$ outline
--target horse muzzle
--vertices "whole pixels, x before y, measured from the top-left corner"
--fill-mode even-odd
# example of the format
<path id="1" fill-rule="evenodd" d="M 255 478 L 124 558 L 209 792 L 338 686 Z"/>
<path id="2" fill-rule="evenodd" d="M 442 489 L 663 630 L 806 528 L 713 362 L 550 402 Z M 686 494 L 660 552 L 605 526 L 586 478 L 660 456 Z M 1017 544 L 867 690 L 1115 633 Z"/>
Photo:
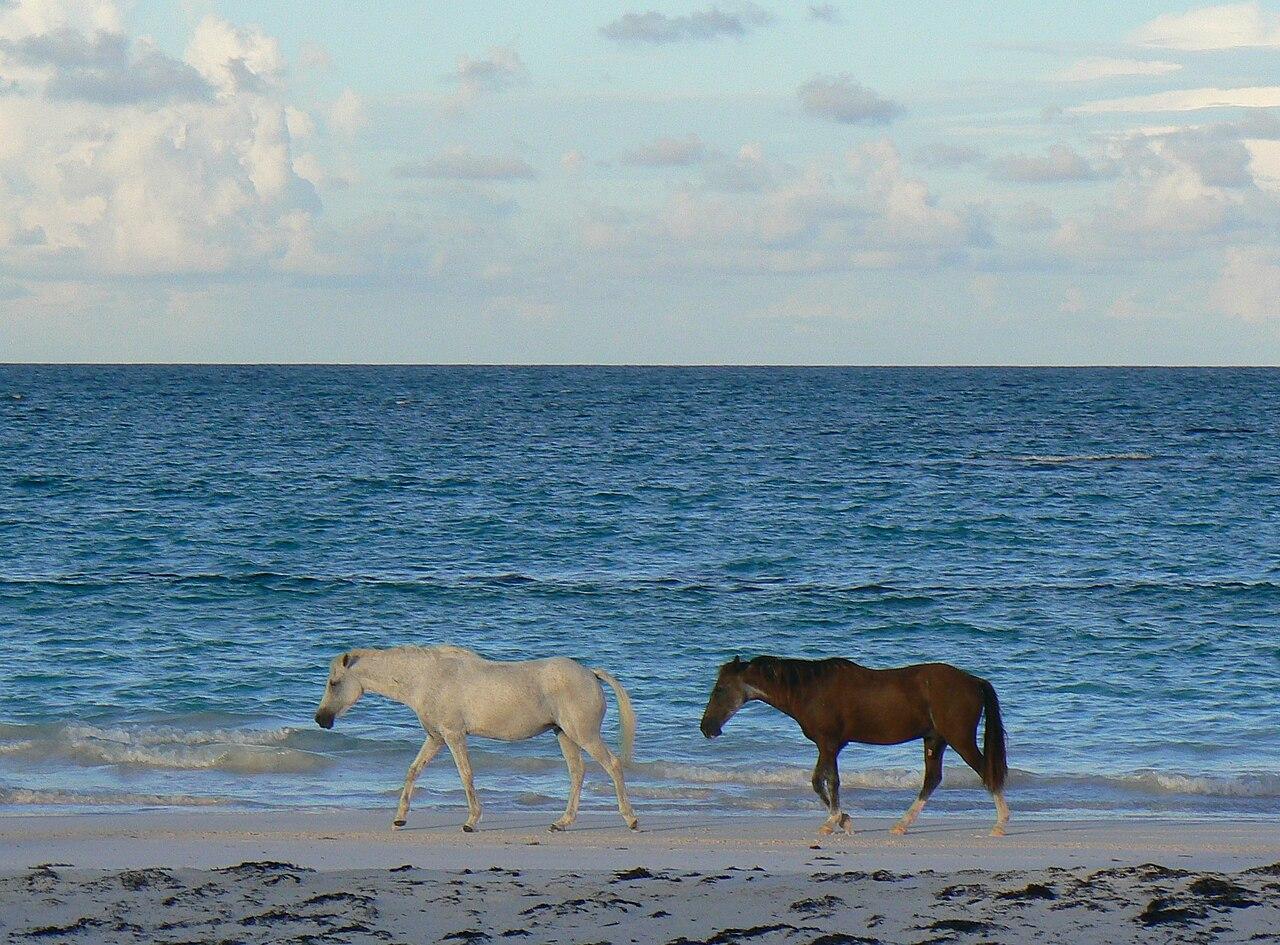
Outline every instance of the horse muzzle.
<path id="1" fill-rule="evenodd" d="M 715 738 L 721 735 L 722 731 L 722 726 L 714 726 L 706 721 L 703 721 L 700 726 L 702 734 L 708 739 Z"/>
<path id="2" fill-rule="evenodd" d="M 314 718 L 317 724 L 322 728 L 327 730 L 333 728 L 335 717 L 333 713 L 325 712 L 317 712 Z"/>

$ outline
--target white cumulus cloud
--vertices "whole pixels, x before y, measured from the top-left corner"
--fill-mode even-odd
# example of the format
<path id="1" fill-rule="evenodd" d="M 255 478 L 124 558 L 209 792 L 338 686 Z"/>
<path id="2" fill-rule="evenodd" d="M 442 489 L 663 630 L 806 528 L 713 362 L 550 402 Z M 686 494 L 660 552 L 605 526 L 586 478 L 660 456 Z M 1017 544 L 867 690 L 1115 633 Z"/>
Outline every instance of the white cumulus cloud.
<path id="1" fill-rule="evenodd" d="M 1207 51 L 1254 47 L 1280 47 L 1280 15 L 1263 9 L 1257 1 L 1204 7 L 1180 13 L 1164 14 L 1143 25 L 1133 35 L 1134 42 L 1151 47 L 1183 51 Z"/>
<path id="2" fill-rule="evenodd" d="M 85 277 L 99 274 L 214 273 L 299 266 L 308 253 L 321 206 L 316 192 L 295 166 L 295 137 L 314 130 L 308 113 L 287 100 L 279 44 L 255 28 L 241 28 L 208 16 L 196 28 L 182 60 L 169 57 L 149 43 L 121 33 L 119 10 L 114 4 L 81 0 L 20 0 L 0 9 L 0 84 L 10 86 L 0 104 L 0 264 L 33 277 Z"/>

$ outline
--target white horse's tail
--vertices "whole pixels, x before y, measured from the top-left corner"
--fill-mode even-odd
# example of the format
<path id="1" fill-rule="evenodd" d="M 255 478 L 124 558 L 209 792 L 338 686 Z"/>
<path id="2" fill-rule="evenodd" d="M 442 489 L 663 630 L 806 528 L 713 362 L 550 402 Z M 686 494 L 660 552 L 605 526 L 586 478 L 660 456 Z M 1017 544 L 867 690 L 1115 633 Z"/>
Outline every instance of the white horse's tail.
<path id="1" fill-rule="evenodd" d="M 617 700 L 620 720 L 620 738 L 619 753 L 623 763 L 631 763 L 633 756 L 634 739 L 636 724 L 634 711 L 628 693 L 616 678 L 603 669 L 595 668 L 591 670 L 596 677 L 611 687 Z"/>

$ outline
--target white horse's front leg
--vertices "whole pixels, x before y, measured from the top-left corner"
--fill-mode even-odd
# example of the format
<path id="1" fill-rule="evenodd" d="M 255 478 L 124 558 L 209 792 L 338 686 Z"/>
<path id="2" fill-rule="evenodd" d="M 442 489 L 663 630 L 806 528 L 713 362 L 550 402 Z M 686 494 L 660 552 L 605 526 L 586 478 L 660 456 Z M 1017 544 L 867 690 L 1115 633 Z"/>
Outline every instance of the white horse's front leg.
<path id="1" fill-rule="evenodd" d="M 474 789 L 473 774 L 464 733 L 451 734 L 445 733 L 444 738 L 455 761 L 466 797 L 469 810 L 469 817 L 462 827 L 463 832 L 473 832 L 481 816 L 481 808 Z"/>
<path id="2" fill-rule="evenodd" d="M 584 765 L 579 747 L 563 732 L 559 732 L 557 737 L 565 759 L 569 775 L 570 789 L 567 806 L 563 816 L 551 825 L 550 831 L 565 830 L 576 819 L 584 775 Z"/>
<path id="3" fill-rule="evenodd" d="M 407 815 L 415 783 L 421 772 L 432 759 L 444 744 L 444 739 L 438 735 L 431 734 L 426 740 L 409 767 L 393 823 L 394 828 L 402 827 L 406 823 Z"/>

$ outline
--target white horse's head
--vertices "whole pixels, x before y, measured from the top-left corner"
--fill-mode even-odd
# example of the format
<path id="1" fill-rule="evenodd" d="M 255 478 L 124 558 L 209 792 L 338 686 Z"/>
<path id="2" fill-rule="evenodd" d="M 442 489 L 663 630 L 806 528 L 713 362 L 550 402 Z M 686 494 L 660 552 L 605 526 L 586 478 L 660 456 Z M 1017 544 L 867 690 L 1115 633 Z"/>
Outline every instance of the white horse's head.
<path id="1" fill-rule="evenodd" d="M 349 651 L 331 660 L 325 692 L 315 714 L 315 720 L 322 728 L 331 729 L 335 720 L 353 706 L 364 695 L 364 689 L 356 673 L 351 671 L 360 657 Z"/>

